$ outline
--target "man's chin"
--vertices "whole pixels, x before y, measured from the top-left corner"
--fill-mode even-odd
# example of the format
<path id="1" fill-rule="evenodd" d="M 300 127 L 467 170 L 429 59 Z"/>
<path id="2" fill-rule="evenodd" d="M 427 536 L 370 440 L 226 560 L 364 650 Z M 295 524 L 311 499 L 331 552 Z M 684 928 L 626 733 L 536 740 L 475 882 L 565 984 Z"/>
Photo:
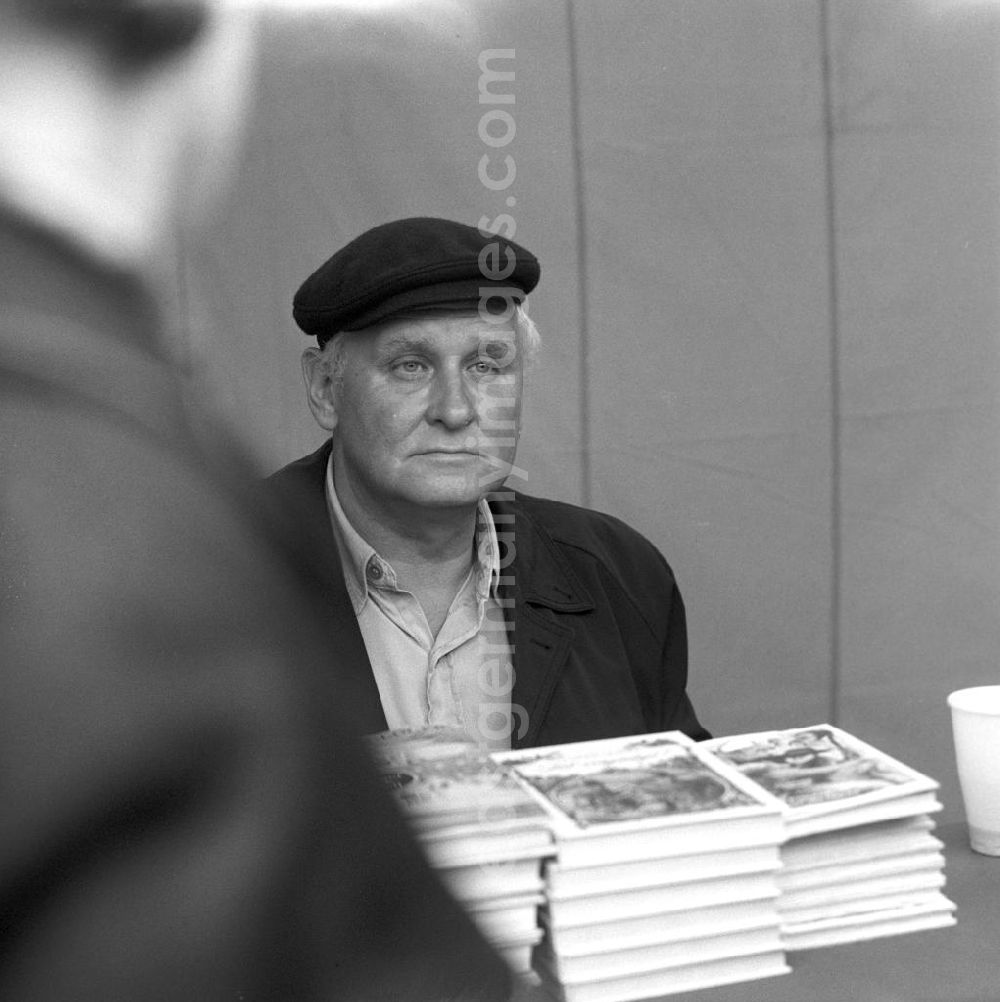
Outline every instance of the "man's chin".
<path id="1" fill-rule="evenodd" d="M 422 507 L 438 509 L 444 509 L 453 508 L 458 509 L 475 507 L 491 488 L 480 489 L 451 490 L 436 490 L 422 491 L 414 500 Z"/>
<path id="2" fill-rule="evenodd" d="M 452 476 L 441 476 L 430 478 L 422 478 L 420 482 L 413 484 L 412 497 L 428 507 L 461 507 L 477 504 L 484 496 L 502 486 L 509 472 L 507 468 L 496 463 L 488 466 L 483 465 L 475 471 L 467 470 Z"/>

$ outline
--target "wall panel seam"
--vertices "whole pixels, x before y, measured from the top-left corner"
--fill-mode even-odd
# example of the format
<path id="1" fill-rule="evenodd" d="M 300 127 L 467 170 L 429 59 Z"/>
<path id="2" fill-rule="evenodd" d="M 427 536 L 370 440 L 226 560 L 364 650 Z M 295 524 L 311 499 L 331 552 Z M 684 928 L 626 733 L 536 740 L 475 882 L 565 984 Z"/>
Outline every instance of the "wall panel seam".
<path id="1" fill-rule="evenodd" d="M 832 76 L 833 56 L 831 49 L 831 0 L 819 0 L 819 35 L 822 100 L 826 239 L 829 307 L 830 453 L 830 542 L 831 560 L 830 601 L 830 658 L 827 714 L 830 722 L 836 724 L 840 718 L 842 693 L 841 664 L 842 527 L 842 477 L 840 337 L 838 247 L 836 220 L 837 210 L 835 160 L 835 135 L 836 127 Z"/>
<path id="2" fill-rule="evenodd" d="M 581 504 L 587 507 L 591 506 L 593 492 L 591 454 L 590 343 L 589 320 L 587 222 L 582 140 L 576 21 L 573 0 L 566 0 L 567 46 L 568 55 L 570 119 L 572 151 L 573 202 L 576 221 L 577 302 L 579 322 L 579 356 L 578 360 L 580 445 L 579 470 Z"/>

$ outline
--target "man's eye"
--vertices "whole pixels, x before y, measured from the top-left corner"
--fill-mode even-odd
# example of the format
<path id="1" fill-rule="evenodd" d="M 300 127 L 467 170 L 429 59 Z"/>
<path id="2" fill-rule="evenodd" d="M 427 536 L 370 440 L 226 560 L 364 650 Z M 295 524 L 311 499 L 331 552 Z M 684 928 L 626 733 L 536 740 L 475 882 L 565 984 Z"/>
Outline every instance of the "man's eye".
<path id="1" fill-rule="evenodd" d="M 474 363 L 472 367 L 474 372 L 479 375 L 486 375 L 498 371 L 499 366 L 495 360 L 488 357 L 478 358 Z"/>
<path id="2" fill-rule="evenodd" d="M 402 375 L 416 375 L 422 373 L 424 368 L 423 363 L 415 359 L 403 359 L 394 363 L 393 370 Z"/>

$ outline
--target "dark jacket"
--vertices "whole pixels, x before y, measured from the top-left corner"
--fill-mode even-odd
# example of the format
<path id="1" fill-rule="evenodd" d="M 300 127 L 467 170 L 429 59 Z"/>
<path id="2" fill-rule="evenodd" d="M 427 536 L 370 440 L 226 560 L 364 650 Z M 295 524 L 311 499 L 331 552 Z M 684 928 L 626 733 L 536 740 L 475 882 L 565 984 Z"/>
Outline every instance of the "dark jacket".
<path id="1" fill-rule="evenodd" d="M 108 269 L 54 236 L 0 213 L 0 834 L 0 997 L 9 1002 L 152 1000 L 159 1002 L 506 999 L 509 973 L 431 872 L 351 731 L 358 716 L 349 686 L 351 651 L 335 621 L 312 606 L 316 587 L 305 547 L 246 497 L 254 475 L 233 447 L 209 448 L 207 421 L 196 439 L 190 431 L 177 375 L 161 355 L 151 301 L 132 277 Z"/>
<path id="2" fill-rule="evenodd" d="M 509 561 L 499 595 L 513 612 L 507 629 L 514 652 L 512 747 L 526 747 L 679 728 L 699 741 L 709 735 L 697 719 L 687 695 L 687 648 L 685 614 L 680 593 L 667 562 L 650 542 L 616 518 L 576 506 L 503 491 L 489 498 L 501 543 L 501 562 Z M 322 602 L 331 611 L 350 607 L 325 498 L 325 479 L 330 443 L 278 471 L 267 481 L 317 541 L 319 551 L 331 554 Z M 364 702 L 363 728 L 377 730 L 386 727 L 374 678 L 370 670 L 351 680 Z M 359 629 L 352 643 L 364 647 Z"/>

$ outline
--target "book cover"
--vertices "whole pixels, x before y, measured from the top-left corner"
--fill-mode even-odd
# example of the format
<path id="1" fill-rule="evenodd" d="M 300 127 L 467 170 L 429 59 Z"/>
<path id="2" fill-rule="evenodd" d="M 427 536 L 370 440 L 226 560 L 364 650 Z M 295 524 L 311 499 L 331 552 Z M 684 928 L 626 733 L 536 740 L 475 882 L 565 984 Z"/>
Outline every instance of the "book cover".
<path id="1" fill-rule="evenodd" d="M 786 807 L 789 838 L 835 828 L 930 812 L 941 808 L 936 796 L 937 782 L 848 733 L 827 723 L 818 725 L 720 738 L 704 742 L 705 747 L 779 799 Z"/>
<path id="2" fill-rule="evenodd" d="M 384 731 L 368 737 L 368 746 L 385 783 L 418 831 L 429 836 L 464 833 L 480 837 L 484 832 L 522 828 L 547 829 L 547 816 L 537 802 L 460 729 L 444 726 Z"/>
<path id="3" fill-rule="evenodd" d="M 560 848 L 559 856 L 562 867 L 706 851 L 768 841 L 777 844 L 782 839 L 781 804 L 731 766 L 709 756 L 679 731 L 552 746 L 494 755 L 494 759 L 513 772 L 549 812 Z M 572 852 L 574 841 L 586 846 L 582 852 Z"/>

